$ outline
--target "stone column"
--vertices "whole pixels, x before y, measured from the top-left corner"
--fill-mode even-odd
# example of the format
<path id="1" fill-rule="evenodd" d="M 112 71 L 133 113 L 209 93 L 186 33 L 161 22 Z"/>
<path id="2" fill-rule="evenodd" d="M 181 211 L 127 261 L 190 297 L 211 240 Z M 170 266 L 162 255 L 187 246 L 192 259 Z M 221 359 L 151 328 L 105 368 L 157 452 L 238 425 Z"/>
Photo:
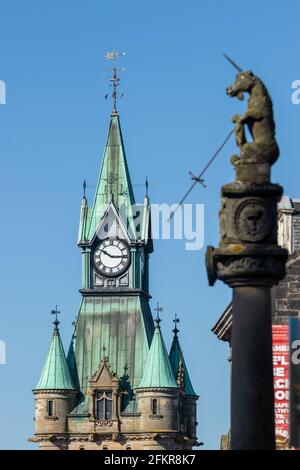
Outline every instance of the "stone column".
<path id="1" fill-rule="evenodd" d="M 287 250 L 278 246 L 277 237 L 277 205 L 283 193 L 281 186 L 271 183 L 271 167 L 279 157 L 279 150 L 275 137 L 275 124 L 273 114 L 272 100 L 264 83 L 250 71 L 243 71 L 225 54 L 226 59 L 239 71 L 234 83 L 225 90 L 228 95 L 242 99 L 245 92 L 249 94 L 247 109 L 243 115 L 233 115 L 232 121 L 235 125 L 236 143 L 240 150 L 240 155 L 233 155 L 231 160 L 236 173 L 235 181 L 222 187 L 222 199 L 220 217 L 221 240 L 218 248 L 208 247 L 207 256 L 207 266 L 209 282 L 212 286 L 217 278 L 233 288 L 232 363 L 231 412 L 231 449 L 275 449 L 273 372 L 272 361 L 272 341 L 270 289 L 285 276 L 285 265 L 288 254 Z M 246 129 L 253 139 L 248 143 Z"/>
<path id="2" fill-rule="evenodd" d="M 272 357 L 271 305 L 270 288 L 263 286 L 242 286 L 233 288 L 233 313 L 234 319 L 232 337 L 232 372 L 231 419 L 232 425 L 231 440 L 235 449 L 274 449 L 274 419 Z"/>
<path id="3" fill-rule="evenodd" d="M 287 251 L 277 245 L 277 204 L 282 194 L 282 188 L 278 185 L 269 182 L 270 165 L 248 164 L 242 162 L 236 167 L 237 177 L 233 183 L 223 186 L 220 219 L 221 242 L 218 248 L 208 247 L 207 256 L 207 266 L 210 285 L 218 278 L 233 288 L 232 364 L 231 409 L 231 449 L 275 449 L 273 372 L 272 363 L 272 341 L 270 288 L 284 277 Z"/>

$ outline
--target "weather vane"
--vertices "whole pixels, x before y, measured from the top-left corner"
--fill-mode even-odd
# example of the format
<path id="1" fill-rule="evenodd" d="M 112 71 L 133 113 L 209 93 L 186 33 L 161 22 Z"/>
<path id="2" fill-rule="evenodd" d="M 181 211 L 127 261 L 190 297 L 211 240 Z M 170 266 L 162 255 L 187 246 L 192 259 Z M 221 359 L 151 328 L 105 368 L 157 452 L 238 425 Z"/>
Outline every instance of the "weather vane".
<path id="1" fill-rule="evenodd" d="M 112 96 L 114 104 L 113 113 L 111 114 L 117 114 L 117 88 L 119 85 L 120 80 L 118 76 L 118 72 L 120 71 L 124 72 L 126 71 L 125 67 L 120 69 L 115 66 L 114 65 L 112 69 L 107 69 L 108 71 L 112 71 L 113 73 L 112 77 L 110 77 L 111 86 L 113 87 L 113 91 Z M 105 56 L 106 60 L 115 61 L 121 56 L 127 55 L 126 54 L 126 52 L 112 51 L 110 52 L 106 52 Z M 104 98 L 107 99 L 108 95 L 107 93 Z M 121 98 L 124 97 L 122 93 Z"/>

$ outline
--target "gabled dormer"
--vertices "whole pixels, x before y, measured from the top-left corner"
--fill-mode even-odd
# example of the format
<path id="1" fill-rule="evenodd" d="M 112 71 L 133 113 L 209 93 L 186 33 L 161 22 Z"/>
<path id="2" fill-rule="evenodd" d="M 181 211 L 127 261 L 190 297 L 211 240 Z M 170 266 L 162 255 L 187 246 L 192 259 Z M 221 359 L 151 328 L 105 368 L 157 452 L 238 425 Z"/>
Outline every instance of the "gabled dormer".
<path id="1" fill-rule="evenodd" d="M 118 427 L 119 413 L 119 379 L 117 375 L 111 371 L 111 368 L 108 361 L 108 357 L 105 356 L 101 361 L 98 369 L 90 380 L 88 390 L 89 402 L 88 406 L 90 419 L 95 422 L 95 426 L 100 429 L 115 428 L 114 431 L 116 431 Z"/>

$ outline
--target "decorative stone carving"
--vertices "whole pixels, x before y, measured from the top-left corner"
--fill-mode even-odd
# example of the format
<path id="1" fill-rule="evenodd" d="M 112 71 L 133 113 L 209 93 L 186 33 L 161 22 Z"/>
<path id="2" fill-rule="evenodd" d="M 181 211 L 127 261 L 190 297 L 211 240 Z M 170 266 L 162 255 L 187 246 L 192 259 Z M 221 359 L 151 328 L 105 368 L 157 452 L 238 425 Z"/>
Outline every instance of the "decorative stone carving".
<path id="1" fill-rule="evenodd" d="M 69 437 L 69 441 L 72 442 L 94 442 L 95 439 L 93 434 L 89 434 L 85 435 L 70 435 Z"/>
<path id="2" fill-rule="evenodd" d="M 218 278 L 231 285 L 231 286 L 235 285 L 242 284 L 244 280 L 249 284 L 252 278 L 255 282 L 255 284 L 272 285 L 274 278 L 278 279 L 283 277 L 285 272 L 284 270 L 284 266 L 281 260 L 271 257 L 259 257 L 251 256 L 247 257 L 243 256 L 244 257 L 225 257 L 227 258 L 217 260 L 216 266 L 218 275 Z M 267 282 L 266 278 L 270 279 Z"/>
<path id="3" fill-rule="evenodd" d="M 114 422 L 113 420 L 96 420 L 95 423 L 95 428 L 97 431 L 97 428 L 109 427 L 113 426 Z"/>
<path id="4" fill-rule="evenodd" d="M 223 242 L 225 242 L 227 238 L 227 229 L 226 224 L 227 220 L 226 213 L 226 198 L 222 198 L 221 201 L 221 206 L 219 214 L 220 228 L 221 238 Z"/>
<path id="5" fill-rule="evenodd" d="M 229 96 L 242 99 L 245 92 L 249 93 L 249 97 L 247 111 L 242 115 L 235 115 L 232 119 L 236 126 L 236 142 L 240 149 L 240 157 L 234 155 L 231 162 L 236 165 L 242 164 L 247 162 L 252 163 L 265 163 L 272 165 L 277 159 L 279 155 L 279 151 L 277 143 L 275 139 L 275 125 L 273 115 L 273 110 L 272 101 L 267 89 L 263 82 L 250 71 L 241 71 L 237 75 L 234 83 L 225 90 Z M 253 139 L 253 142 L 247 142 L 245 128 L 247 126 Z"/>
<path id="6" fill-rule="evenodd" d="M 245 242 L 261 242 L 266 238 L 271 230 L 270 217 L 268 212 L 268 208 L 262 199 L 250 199 L 242 200 L 237 209 L 235 216 L 235 222 L 237 233 L 240 239 Z"/>

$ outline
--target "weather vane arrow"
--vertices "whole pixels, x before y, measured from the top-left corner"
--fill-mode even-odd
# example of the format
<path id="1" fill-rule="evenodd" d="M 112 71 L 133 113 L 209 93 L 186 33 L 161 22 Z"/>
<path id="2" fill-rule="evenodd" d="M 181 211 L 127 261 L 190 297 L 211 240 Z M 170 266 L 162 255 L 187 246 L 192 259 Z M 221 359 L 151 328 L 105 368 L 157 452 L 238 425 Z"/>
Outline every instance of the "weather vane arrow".
<path id="1" fill-rule="evenodd" d="M 108 60 L 114 60 L 118 59 L 118 57 L 126 55 L 126 52 L 112 51 L 110 52 L 106 52 L 105 57 Z"/>

